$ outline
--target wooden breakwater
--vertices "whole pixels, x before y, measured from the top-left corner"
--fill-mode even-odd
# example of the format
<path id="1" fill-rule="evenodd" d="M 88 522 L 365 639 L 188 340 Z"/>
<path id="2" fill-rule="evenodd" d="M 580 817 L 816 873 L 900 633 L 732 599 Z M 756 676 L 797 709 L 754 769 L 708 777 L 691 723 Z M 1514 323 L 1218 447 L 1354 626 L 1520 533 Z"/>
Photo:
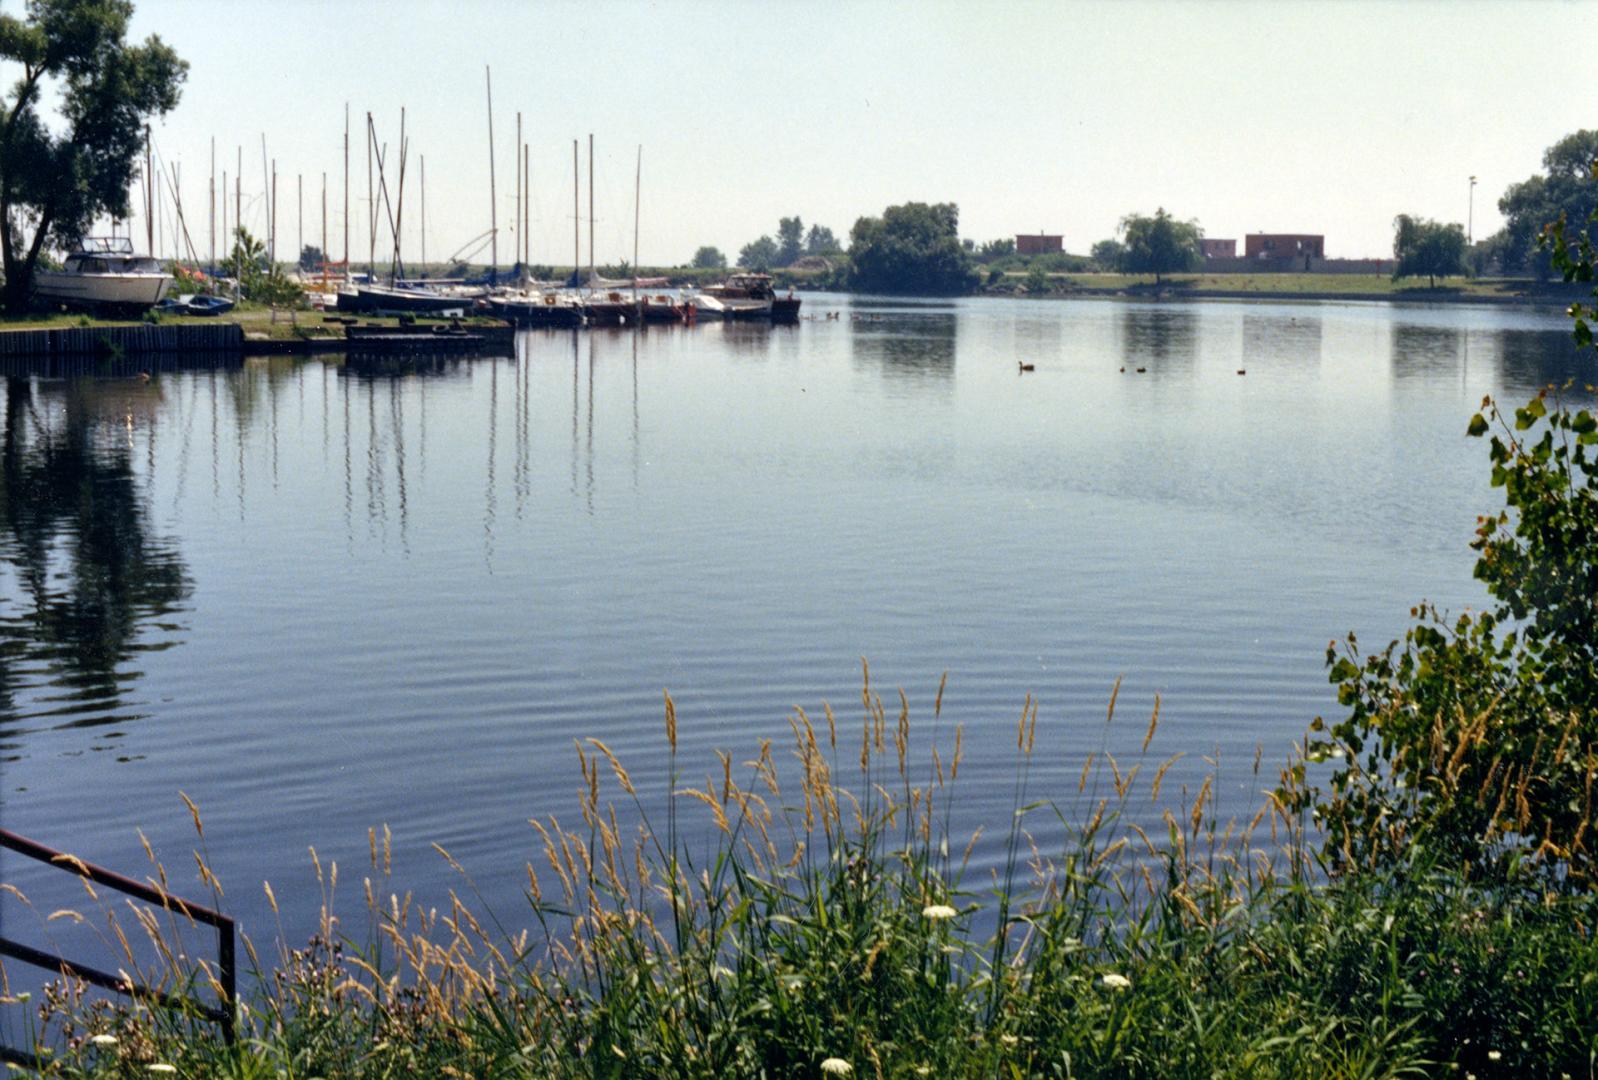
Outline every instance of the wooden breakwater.
<path id="1" fill-rule="evenodd" d="M 205 352 L 212 353 L 239 353 L 244 343 L 244 331 L 238 323 L 218 322 L 201 324 L 150 325 L 145 324 L 12 330 L 0 330 L 0 358 L 34 358 L 76 356 L 102 356 L 117 357 L 145 354 Z"/>

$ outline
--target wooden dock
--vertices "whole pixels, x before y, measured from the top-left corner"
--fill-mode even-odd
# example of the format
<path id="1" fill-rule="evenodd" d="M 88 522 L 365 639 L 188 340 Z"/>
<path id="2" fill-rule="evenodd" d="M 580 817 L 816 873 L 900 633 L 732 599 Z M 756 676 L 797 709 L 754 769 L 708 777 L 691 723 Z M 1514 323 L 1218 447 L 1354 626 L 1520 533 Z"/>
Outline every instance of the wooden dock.
<path id="1" fill-rule="evenodd" d="M 13 330 L 0 331 L 0 357 L 36 358 L 70 356 L 119 357 L 146 354 L 193 353 L 240 353 L 244 343 L 244 333 L 240 324 L 229 322 L 199 324 L 149 325 L 144 324 Z"/>

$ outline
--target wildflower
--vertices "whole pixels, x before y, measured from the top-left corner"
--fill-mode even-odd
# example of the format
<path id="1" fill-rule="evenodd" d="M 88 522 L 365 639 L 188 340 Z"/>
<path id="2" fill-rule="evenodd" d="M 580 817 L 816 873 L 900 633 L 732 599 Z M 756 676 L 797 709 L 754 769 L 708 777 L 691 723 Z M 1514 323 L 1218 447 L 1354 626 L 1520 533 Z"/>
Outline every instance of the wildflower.
<path id="1" fill-rule="evenodd" d="M 1120 974 L 1114 972 L 1105 974 L 1102 978 L 1102 983 L 1105 988 L 1116 990 L 1123 990 L 1128 989 L 1131 985 L 1130 979 Z"/>
<path id="2" fill-rule="evenodd" d="M 108 1034 L 96 1034 L 90 1038 L 90 1042 L 99 1047 L 113 1047 L 118 1044 L 118 1040 L 116 1036 Z"/>
<path id="3" fill-rule="evenodd" d="M 854 1071 L 850 1063 L 842 1059 L 834 1057 L 830 1057 L 821 1061 L 820 1068 L 824 1074 L 840 1076 L 848 1076 Z"/>
<path id="4" fill-rule="evenodd" d="M 1006 1033 L 1000 1036 L 1000 1040 L 1004 1045 L 1013 1047 L 1018 1044 L 1019 1040 L 1015 1035 Z"/>
<path id="5" fill-rule="evenodd" d="M 147 1066 L 147 1071 L 154 1073 L 167 1074 L 177 1073 L 176 1067 L 170 1064 L 164 1063 L 152 1063 Z"/>
<path id="6" fill-rule="evenodd" d="M 942 904 L 932 904 L 923 908 L 922 913 L 923 917 L 932 921 L 939 921 L 954 918 L 958 913 L 953 907 Z"/>
<path id="7" fill-rule="evenodd" d="M 1497 1061 L 1501 1060 L 1502 1055 L 1500 1051 L 1496 1050 L 1491 1050 L 1487 1052 L 1487 1057 L 1489 1061 L 1497 1062 Z"/>

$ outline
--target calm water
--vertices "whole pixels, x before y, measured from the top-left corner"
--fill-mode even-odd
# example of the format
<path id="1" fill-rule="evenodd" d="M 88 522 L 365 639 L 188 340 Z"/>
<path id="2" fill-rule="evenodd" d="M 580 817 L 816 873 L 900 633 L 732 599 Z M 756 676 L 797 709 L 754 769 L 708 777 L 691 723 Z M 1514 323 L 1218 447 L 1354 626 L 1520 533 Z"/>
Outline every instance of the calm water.
<path id="1" fill-rule="evenodd" d="M 842 311 L 838 321 L 523 337 L 513 358 L 392 365 L 280 360 L 135 378 L 15 376 L 5 381 L 0 520 L 0 812 L 4 826 L 142 875 L 141 829 L 183 887 L 194 890 L 192 829 L 179 790 L 198 801 L 230 909 L 270 937 L 259 881 L 274 883 L 291 939 L 303 938 L 316 916 L 308 845 L 356 870 L 364 865 L 367 826 L 393 827 L 400 880 L 437 899 L 452 877 L 427 844 L 444 844 L 512 923 L 533 844 L 529 816 L 576 817 L 574 738 L 602 737 L 658 792 L 663 764 L 661 688 L 676 698 L 689 773 L 710 770 L 714 747 L 750 758 L 761 735 L 783 736 L 790 707 L 831 701 L 857 732 L 860 656 L 886 696 L 903 686 L 916 718 L 927 718 L 941 672 L 949 671 L 944 720 L 967 725 L 963 806 L 972 818 L 1001 826 L 1010 804 L 1014 722 L 1028 692 L 1042 705 L 1033 793 L 1066 797 L 1087 750 L 1139 743 L 1156 693 L 1163 699 L 1160 747 L 1191 754 L 1175 778 L 1192 781 L 1215 750 L 1230 767 L 1224 799 L 1246 807 L 1254 748 L 1278 762 L 1315 714 L 1335 710 L 1322 669 L 1327 640 L 1355 629 L 1372 644 L 1400 633 L 1412 602 L 1480 603 L 1467 546 L 1476 512 L 1495 506 L 1481 444 L 1463 431 L 1484 392 L 1516 400 L 1581 370 L 1559 314 L 1349 305 L 866 302 L 813 296 L 806 312 Z M 1122 722 L 1105 734 L 1104 707 L 1119 675 Z M 0 877 L 31 882 L 33 872 L 0 854 Z M 35 927 L 9 900 L 0 918 Z"/>

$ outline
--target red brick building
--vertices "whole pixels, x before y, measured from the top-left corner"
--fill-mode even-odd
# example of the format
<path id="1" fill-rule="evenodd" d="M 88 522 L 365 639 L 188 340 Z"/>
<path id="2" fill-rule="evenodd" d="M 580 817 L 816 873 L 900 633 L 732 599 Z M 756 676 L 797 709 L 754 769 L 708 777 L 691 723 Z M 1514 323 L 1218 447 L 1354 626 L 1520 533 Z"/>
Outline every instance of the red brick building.
<path id="1" fill-rule="evenodd" d="M 1063 252 L 1063 235 L 1058 235 L 1041 234 L 1016 234 L 1016 254 L 1029 255 L 1059 253 Z"/>
<path id="2" fill-rule="evenodd" d="M 1300 257 L 1324 258 L 1324 236 L 1316 234 L 1272 234 L 1259 233 L 1247 235 L 1245 239 L 1245 257 L 1251 259 L 1288 259 Z"/>
<path id="3" fill-rule="evenodd" d="M 1202 238 L 1200 242 L 1200 253 L 1205 259 L 1220 258 L 1236 258 L 1236 239 Z"/>

